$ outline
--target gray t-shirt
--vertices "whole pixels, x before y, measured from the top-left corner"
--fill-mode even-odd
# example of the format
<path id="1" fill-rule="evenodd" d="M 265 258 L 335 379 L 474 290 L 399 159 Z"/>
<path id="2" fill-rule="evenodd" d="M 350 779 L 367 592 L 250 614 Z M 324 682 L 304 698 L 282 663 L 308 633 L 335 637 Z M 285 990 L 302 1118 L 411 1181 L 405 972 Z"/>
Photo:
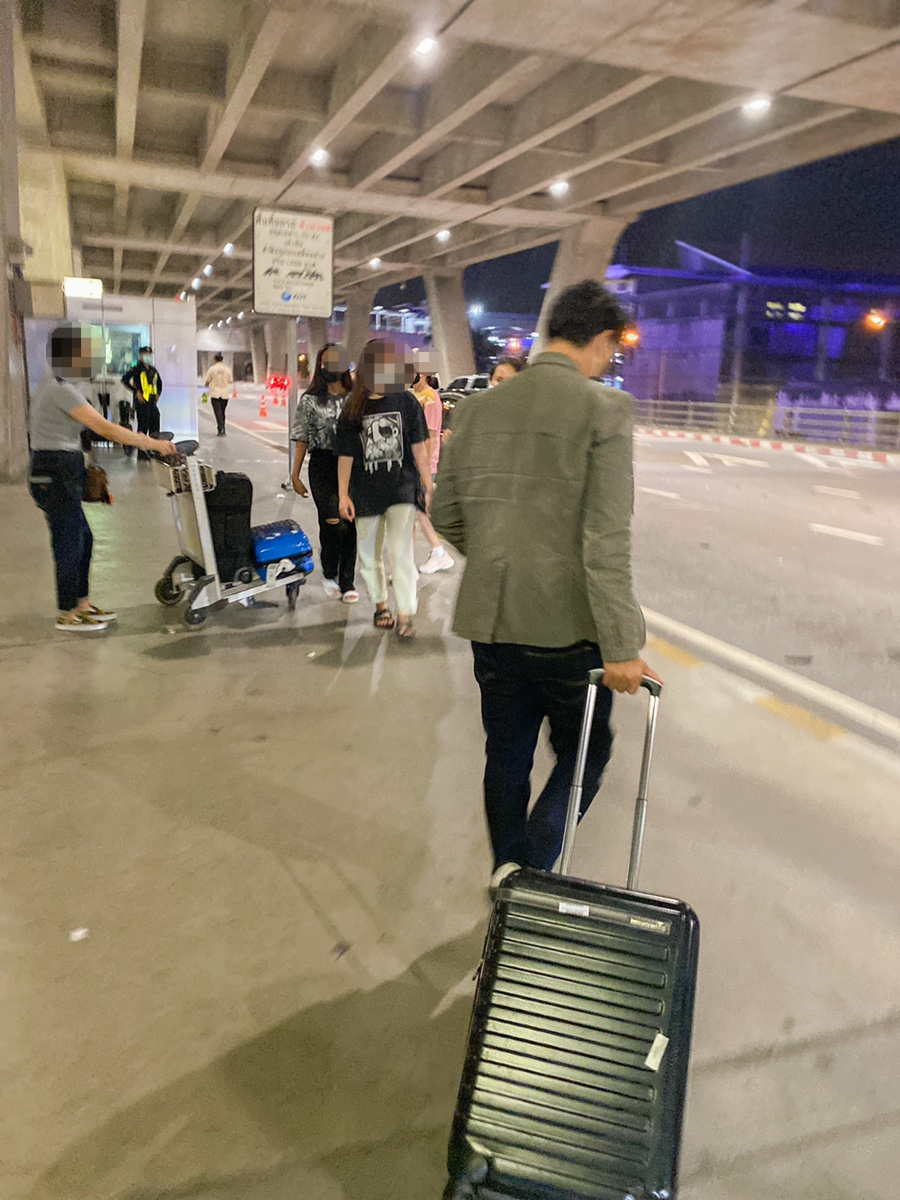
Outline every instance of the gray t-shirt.
<path id="1" fill-rule="evenodd" d="M 30 409 L 30 426 L 31 446 L 32 450 L 78 451 L 82 449 L 80 434 L 84 426 L 69 414 L 83 405 L 90 406 L 85 398 L 71 383 L 59 379 L 49 370 L 43 377 L 31 400 Z"/>

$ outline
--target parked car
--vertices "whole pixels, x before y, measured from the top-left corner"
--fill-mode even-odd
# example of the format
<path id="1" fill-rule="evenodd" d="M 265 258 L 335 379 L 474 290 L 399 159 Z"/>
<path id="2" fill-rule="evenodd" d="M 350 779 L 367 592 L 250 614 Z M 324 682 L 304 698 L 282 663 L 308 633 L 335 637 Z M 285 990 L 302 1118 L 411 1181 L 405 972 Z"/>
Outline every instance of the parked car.
<path id="1" fill-rule="evenodd" d="M 459 393 L 467 395 L 473 392 L 488 389 L 490 382 L 490 376 L 486 374 L 477 374 L 455 378 L 446 389 L 441 389 L 441 394 L 452 393 Z"/>

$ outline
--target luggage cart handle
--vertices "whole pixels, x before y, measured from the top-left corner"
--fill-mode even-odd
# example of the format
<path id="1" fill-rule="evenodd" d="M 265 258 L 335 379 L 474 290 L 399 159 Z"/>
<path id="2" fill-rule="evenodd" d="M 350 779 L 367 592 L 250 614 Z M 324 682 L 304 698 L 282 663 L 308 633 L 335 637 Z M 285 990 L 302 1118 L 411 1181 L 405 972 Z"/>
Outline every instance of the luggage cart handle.
<path id="1" fill-rule="evenodd" d="M 638 792 L 635 806 L 629 866 L 626 886 L 630 890 L 636 889 L 642 854 L 652 758 L 655 742 L 659 703 L 663 684 L 651 676 L 644 676 L 641 684 L 650 694 Z M 580 814 L 584 775 L 596 703 L 597 691 L 603 680 L 604 670 L 600 668 L 589 672 L 587 696 L 576 758 L 575 772 L 570 794 L 559 873 L 565 875 L 569 873 Z"/>

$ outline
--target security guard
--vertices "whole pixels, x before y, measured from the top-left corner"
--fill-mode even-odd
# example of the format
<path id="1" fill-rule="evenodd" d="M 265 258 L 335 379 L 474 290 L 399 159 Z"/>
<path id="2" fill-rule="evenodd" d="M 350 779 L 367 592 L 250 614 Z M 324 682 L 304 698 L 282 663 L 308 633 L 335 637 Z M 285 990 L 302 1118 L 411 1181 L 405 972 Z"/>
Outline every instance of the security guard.
<path id="1" fill-rule="evenodd" d="M 132 392 L 138 432 L 150 435 L 158 434 L 160 428 L 160 414 L 158 404 L 163 388 L 162 380 L 159 372 L 153 364 L 152 350 L 151 346 L 142 346 L 139 351 L 139 361 L 130 368 L 122 378 L 122 383 Z M 138 450 L 138 459 L 145 459 L 149 456 L 142 450 Z"/>

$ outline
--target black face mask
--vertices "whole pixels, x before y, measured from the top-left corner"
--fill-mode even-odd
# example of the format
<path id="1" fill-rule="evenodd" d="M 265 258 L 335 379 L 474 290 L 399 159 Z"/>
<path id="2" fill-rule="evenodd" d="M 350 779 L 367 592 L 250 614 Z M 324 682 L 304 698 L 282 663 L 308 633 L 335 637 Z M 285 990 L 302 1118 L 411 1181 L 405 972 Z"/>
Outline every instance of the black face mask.
<path id="1" fill-rule="evenodd" d="M 323 367 L 321 370 L 322 377 L 327 384 L 333 384 L 341 381 L 343 373 L 328 370 Z"/>

